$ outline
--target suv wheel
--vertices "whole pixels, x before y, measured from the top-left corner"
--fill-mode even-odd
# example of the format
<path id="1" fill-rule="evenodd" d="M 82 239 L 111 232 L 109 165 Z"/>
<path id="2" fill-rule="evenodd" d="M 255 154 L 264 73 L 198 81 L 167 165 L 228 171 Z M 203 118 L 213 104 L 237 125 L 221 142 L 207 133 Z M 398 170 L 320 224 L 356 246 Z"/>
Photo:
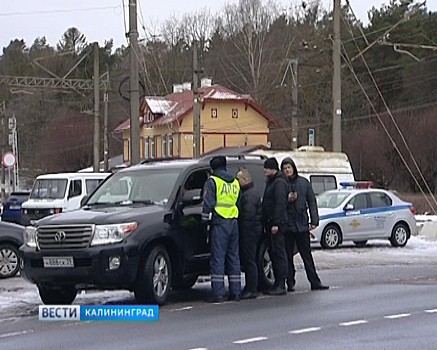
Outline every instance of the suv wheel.
<path id="1" fill-rule="evenodd" d="M 142 265 L 140 266 L 139 275 L 137 279 L 137 284 L 134 291 L 136 300 L 143 303 L 151 303 L 161 305 L 165 303 L 169 294 L 171 285 L 171 263 L 167 251 L 162 245 L 159 245 L 154 247 L 149 251 L 144 254 Z"/>
<path id="2" fill-rule="evenodd" d="M 16 275 L 19 269 L 19 261 L 17 248 L 9 244 L 0 244 L 0 279 L 12 277 Z"/>
<path id="3" fill-rule="evenodd" d="M 56 304 L 64 305 L 68 305 L 72 303 L 76 297 L 78 291 L 72 286 L 50 286 L 42 284 L 37 286 L 38 288 L 40 297 L 44 304 L 49 305 L 58 305 Z"/>
<path id="4" fill-rule="evenodd" d="M 337 226 L 330 224 L 324 229 L 321 240 L 321 246 L 324 248 L 332 249 L 338 247 L 338 246 L 340 242 L 341 234 L 340 230 Z"/>
<path id="5" fill-rule="evenodd" d="M 275 280 L 272 263 L 269 252 L 269 248 L 267 242 L 263 241 L 258 252 L 257 262 L 258 264 L 258 290 L 266 290 L 272 288 L 274 284 Z"/>
<path id="6" fill-rule="evenodd" d="M 408 228 L 405 224 L 401 223 L 397 223 L 394 227 L 392 231 L 392 233 L 390 239 L 392 246 L 399 247 L 404 247 L 407 243 L 408 240 L 410 236 L 410 233 Z"/>

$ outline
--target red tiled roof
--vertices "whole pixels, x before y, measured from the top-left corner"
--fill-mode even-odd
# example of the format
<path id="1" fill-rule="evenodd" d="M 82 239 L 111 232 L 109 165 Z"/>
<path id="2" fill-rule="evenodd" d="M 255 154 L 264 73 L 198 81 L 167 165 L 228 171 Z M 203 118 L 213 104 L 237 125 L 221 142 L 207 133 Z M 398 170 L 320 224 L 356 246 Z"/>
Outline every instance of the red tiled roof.
<path id="1" fill-rule="evenodd" d="M 193 107 L 193 91 L 189 90 L 178 93 L 173 93 L 163 97 L 144 97 L 140 104 L 140 116 L 144 118 L 144 113 L 147 105 L 153 114 L 159 115 L 153 122 L 146 124 L 149 126 L 159 126 L 182 121 L 185 116 L 190 113 Z M 203 103 L 210 101 L 232 101 L 245 103 L 253 108 L 264 117 L 268 120 L 270 124 L 277 124 L 274 118 L 253 101 L 250 95 L 245 95 L 237 93 L 220 85 L 213 85 L 209 87 L 198 88 Z M 120 132 L 129 128 L 130 124 L 129 119 L 116 128 L 113 132 Z"/>

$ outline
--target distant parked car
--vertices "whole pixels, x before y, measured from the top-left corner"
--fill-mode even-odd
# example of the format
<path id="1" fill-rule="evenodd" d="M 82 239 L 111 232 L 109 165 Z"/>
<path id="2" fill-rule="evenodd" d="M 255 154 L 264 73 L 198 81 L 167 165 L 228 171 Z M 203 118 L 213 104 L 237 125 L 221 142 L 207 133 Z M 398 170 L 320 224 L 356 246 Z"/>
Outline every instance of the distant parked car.
<path id="1" fill-rule="evenodd" d="M 13 223 L 3 222 L 0 221 L 0 279 L 11 277 L 15 276 L 19 270 L 19 266 L 18 249 L 23 243 L 23 237 L 24 227 Z"/>
<path id="2" fill-rule="evenodd" d="M 388 239 L 393 246 L 402 247 L 406 245 L 409 238 L 416 230 L 415 210 L 412 204 L 401 200 L 391 191 L 369 188 L 370 182 L 343 183 L 344 189 L 327 191 L 321 194 L 317 198 L 320 222 L 319 226 L 310 232 L 312 242 L 321 244 L 322 248 L 335 248 L 345 241 L 352 241 L 359 246 L 365 245 L 368 239 Z M 366 188 L 351 188 L 354 184 L 363 186 Z"/>
<path id="3" fill-rule="evenodd" d="M 3 207 L 1 216 L 1 220 L 16 223 L 21 225 L 21 211 L 22 203 L 28 200 L 30 192 L 26 192 L 12 192 L 8 198 L 4 204 L 3 202 Z"/>

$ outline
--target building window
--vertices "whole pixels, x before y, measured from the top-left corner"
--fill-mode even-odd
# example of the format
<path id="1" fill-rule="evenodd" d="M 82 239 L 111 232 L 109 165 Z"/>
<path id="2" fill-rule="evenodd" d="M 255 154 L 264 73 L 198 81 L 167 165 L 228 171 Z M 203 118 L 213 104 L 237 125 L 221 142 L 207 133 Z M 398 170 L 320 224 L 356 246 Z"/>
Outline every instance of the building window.
<path id="1" fill-rule="evenodd" d="M 211 108 L 211 118 L 217 118 L 217 108 Z"/>
<path id="2" fill-rule="evenodd" d="M 149 136 L 145 136 L 144 139 L 144 158 L 147 159 L 149 158 Z"/>
<path id="3" fill-rule="evenodd" d="M 166 135 L 163 135 L 161 136 L 162 140 L 162 144 L 161 151 L 162 157 L 166 157 Z"/>
<path id="4" fill-rule="evenodd" d="M 150 139 L 150 158 L 155 158 L 155 140 L 154 136 L 151 136 Z"/>
<path id="5" fill-rule="evenodd" d="M 173 143 L 172 134 L 168 134 L 168 155 L 169 157 L 173 157 Z"/>
<path id="6" fill-rule="evenodd" d="M 232 111 L 232 118 L 238 118 L 238 110 L 237 108 L 233 108 Z"/>

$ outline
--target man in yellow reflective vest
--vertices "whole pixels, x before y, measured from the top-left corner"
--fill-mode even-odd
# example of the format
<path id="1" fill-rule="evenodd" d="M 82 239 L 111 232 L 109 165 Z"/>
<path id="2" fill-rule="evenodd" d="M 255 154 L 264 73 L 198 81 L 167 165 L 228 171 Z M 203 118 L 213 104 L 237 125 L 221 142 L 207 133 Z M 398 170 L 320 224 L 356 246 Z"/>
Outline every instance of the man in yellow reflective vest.
<path id="1" fill-rule="evenodd" d="M 210 163 L 213 173 L 210 178 L 206 181 L 204 188 L 202 220 L 205 224 L 210 219 L 209 223 L 210 227 L 210 251 L 211 255 L 210 262 L 212 293 L 212 297 L 207 301 L 218 303 L 224 301 L 225 295 L 224 277 L 225 271 L 228 275 L 229 283 L 229 293 L 228 300 L 232 300 L 239 301 L 241 289 L 241 274 L 239 254 L 238 207 L 238 203 L 240 196 L 240 188 L 239 181 L 226 170 L 226 158 L 223 156 L 217 156 L 211 159 Z"/>

